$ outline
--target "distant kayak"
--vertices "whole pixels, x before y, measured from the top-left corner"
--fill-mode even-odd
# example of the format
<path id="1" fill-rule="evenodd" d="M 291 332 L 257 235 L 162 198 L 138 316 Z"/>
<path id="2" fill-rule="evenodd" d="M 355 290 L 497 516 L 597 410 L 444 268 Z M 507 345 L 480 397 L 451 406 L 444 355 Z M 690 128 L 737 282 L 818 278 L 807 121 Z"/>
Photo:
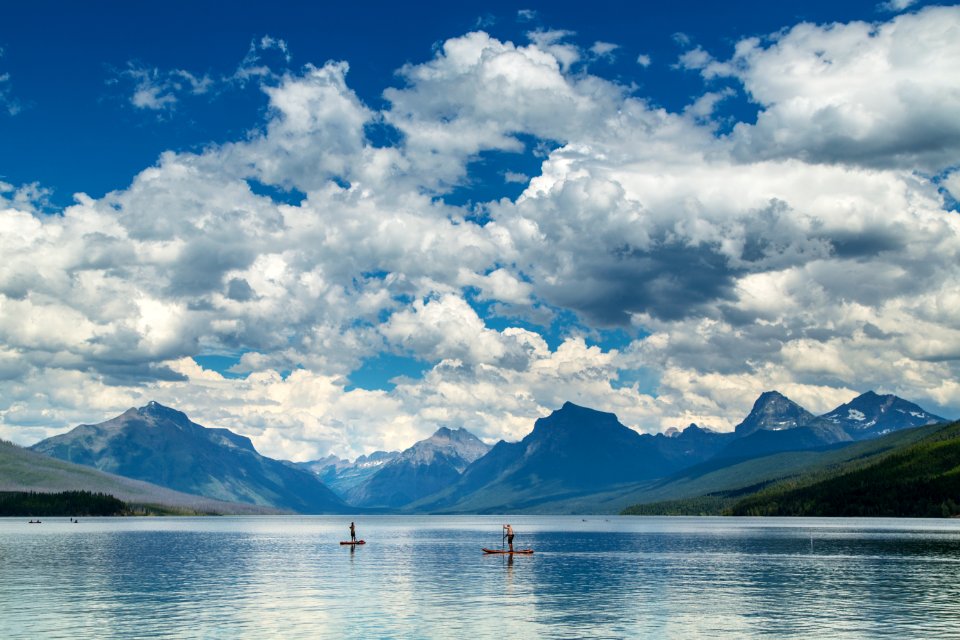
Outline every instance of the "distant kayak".
<path id="1" fill-rule="evenodd" d="M 498 550 L 483 548 L 482 551 L 486 554 L 511 554 L 516 555 L 520 554 L 525 555 L 530 555 L 534 553 L 534 549 L 513 550 L 515 551 L 503 550 Z"/>
<path id="2" fill-rule="evenodd" d="M 365 540 L 359 540 L 355 542 L 349 541 L 342 541 L 341 540 L 340 545 L 362 545 L 366 544 Z"/>

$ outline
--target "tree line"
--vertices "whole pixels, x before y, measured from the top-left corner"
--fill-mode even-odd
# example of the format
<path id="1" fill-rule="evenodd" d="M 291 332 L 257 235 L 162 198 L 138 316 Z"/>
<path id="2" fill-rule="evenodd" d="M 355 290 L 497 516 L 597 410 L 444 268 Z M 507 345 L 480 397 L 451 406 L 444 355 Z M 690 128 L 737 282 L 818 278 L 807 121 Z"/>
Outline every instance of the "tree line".
<path id="1" fill-rule="evenodd" d="M 31 492 L 0 492 L 0 517 L 28 516 L 32 517 L 99 516 L 113 516 L 124 515 L 129 511 L 126 503 L 109 494 L 86 491 L 67 491 L 55 493 Z"/>

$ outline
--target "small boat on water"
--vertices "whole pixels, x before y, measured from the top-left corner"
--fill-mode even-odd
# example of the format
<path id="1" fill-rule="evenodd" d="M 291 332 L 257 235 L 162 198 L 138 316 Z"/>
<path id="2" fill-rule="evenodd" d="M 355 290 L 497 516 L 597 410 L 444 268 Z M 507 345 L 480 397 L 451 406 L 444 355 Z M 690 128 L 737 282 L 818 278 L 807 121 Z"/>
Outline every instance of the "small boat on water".
<path id="1" fill-rule="evenodd" d="M 364 545 L 366 544 L 365 540 L 359 540 L 357 541 L 342 541 L 341 540 L 340 545 L 348 545 L 352 546 L 357 545 Z"/>
<path id="2" fill-rule="evenodd" d="M 532 555 L 535 551 L 532 549 L 512 550 L 514 551 L 506 550 L 499 550 L 483 548 L 482 551 L 486 554 L 495 554 L 518 555 Z"/>

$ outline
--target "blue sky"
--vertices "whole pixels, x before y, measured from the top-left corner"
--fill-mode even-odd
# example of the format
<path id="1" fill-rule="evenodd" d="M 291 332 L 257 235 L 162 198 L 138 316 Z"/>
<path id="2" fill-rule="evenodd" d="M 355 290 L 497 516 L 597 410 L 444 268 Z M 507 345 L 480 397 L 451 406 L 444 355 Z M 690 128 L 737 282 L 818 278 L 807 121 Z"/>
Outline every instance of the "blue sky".
<path id="1" fill-rule="evenodd" d="M 731 5 L 710 2 L 636 3 L 620 2 L 527 4 L 534 15 L 524 17 L 515 3 L 467 2 L 415 11 L 393 2 L 355 3 L 259 2 L 213 3 L 37 2 L 8 5 L 0 34 L 2 72 L 10 75 L 9 99 L 19 104 L 18 117 L 0 120 L 0 134 L 6 142 L 2 170 L 5 181 L 15 184 L 38 182 L 48 189 L 56 206 L 70 205 L 73 193 L 82 191 L 96 197 L 128 185 L 133 176 L 167 150 L 189 150 L 238 138 L 261 123 L 266 100 L 257 83 L 216 87 L 200 95 L 177 95 L 177 106 L 157 112 L 130 108 L 130 90 L 136 81 L 123 73 L 135 69 L 181 70 L 215 79 L 233 75 L 252 43 L 266 35 L 286 42 L 290 61 L 274 49 L 261 57 L 278 72 L 332 59 L 350 62 L 350 86 L 370 106 L 381 106 L 383 89 L 398 84 L 394 73 L 401 64 L 427 59 L 436 44 L 480 27 L 501 39 L 523 42 L 531 29 L 561 29 L 575 32 L 570 39 L 588 47 L 598 41 L 618 44 L 617 55 L 591 63 L 590 70 L 625 84 L 637 83 L 639 92 L 666 108 L 677 111 L 704 90 L 701 78 L 672 68 L 685 47 L 681 36 L 722 56 L 744 35 L 771 33 L 800 21 L 825 22 L 883 18 L 875 2 L 738 2 Z M 743 114 L 755 111 L 745 99 L 735 104 Z M 650 67 L 636 64 L 639 55 L 650 56 Z"/>
<path id="2" fill-rule="evenodd" d="M 737 422 L 760 392 L 775 387 L 814 411 L 828 410 L 867 389 L 896 393 L 938 412 L 956 416 L 960 297 L 956 283 L 960 81 L 956 78 L 958 8 L 897 0 L 889 3 L 463 3 L 415 9 L 393 3 L 325 5 L 310 3 L 21 3 L 5 8 L 0 37 L 0 436 L 25 443 L 154 399 L 181 408 L 200 422 L 248 433 L 267 454 L 296 459 L 403 447 L 441 426 L 465 426 L 489 441 L 522 436 L 536 418 L 570 400 L 615 412 L 629 425 L 647 433 L 693 422 L 725 430 Z"/>

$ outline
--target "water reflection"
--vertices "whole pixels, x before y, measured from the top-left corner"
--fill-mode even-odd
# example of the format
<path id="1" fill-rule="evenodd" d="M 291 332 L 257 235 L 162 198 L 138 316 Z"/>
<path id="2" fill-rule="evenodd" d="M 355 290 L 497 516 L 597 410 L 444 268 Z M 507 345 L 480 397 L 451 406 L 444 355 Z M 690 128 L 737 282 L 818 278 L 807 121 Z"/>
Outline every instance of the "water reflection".
<path id="1" fill-rule="evenodd" d="M 486 517 L 381 517 L 364 520 L 365 548 L 339 546 L 342 518 L 85 519 L 83 523 L 0 520 L 0 636 L 19 637 L 468 637 L 752 637 L 951 637 L 960 618 L 960 523 L 953 521 L 790 520 L 621 518 L 597 519 L 530 517 L 513 519 L 524 546 L 536 549 L 534 556 L 484 556 L 479 549 L 496 544 L 501 521 Z"/>

